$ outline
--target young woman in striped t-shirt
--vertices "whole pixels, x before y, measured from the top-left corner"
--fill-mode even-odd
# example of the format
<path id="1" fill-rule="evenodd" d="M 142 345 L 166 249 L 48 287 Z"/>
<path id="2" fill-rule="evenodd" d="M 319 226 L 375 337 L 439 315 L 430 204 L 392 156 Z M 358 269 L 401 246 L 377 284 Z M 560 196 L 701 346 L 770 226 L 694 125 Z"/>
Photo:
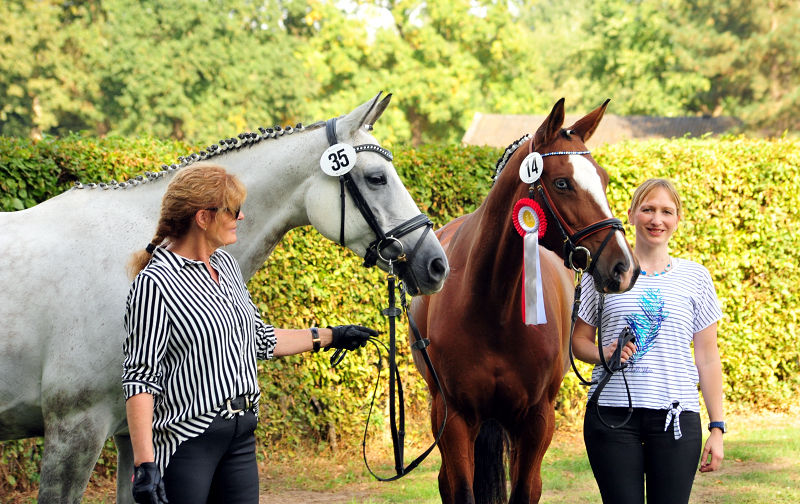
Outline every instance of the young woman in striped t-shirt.
<path id="1" fill-rule="evenodd" d="M 595 343 L 596 329 L 601 323 L 605 358 L 609 359 L 615 350 L 618 335 L 626 326 L 634 333 L 635 341 L 627 344 L 621 352 L 634 410 L 630 420 L 622 427 L 611 429 L 598 418 L 598 412 L 609 425 L 620 425 L 628 414 L 628 396 L 621 371 L 614 374 L 595 403 L 590 401 L 584 419 L 584 437 L 588 456 L 604 502 L 617 504 L 640 503 L 646 502 L 675 504 L 688 502 L 699 460 L 701 473 L 719 469 L 723 456 L 723 434 L 726 430 L 724 421 L 721 365 L 717 343 L 717 323 L 722 315 L 709 272 L 696 262 L 669 256 L 669 241 L 682 216 L 682 206 L 678 193 L 668 180 L 650 179 L 637 188 L 627 215 L 636 232 L 635 254 L 643 270 L 634 287 L 627 293 L 606 295 L 601 321 L 597 320 L 598 296 L 590 275 L 583 276 L 583 299 L 575 329 L 573 349 L 577 358 L 594 365 L 593 382 L 604 375 Z M 701 387 L 710 421 L 710 434 L 701 455 L 702 433 L 697 383 Z M 589 390 L 590 399 L 597 385 Z M 690 347 L 694 344 L 694 358 Z"/>
<path id="2" fill-rule="evenodd" d="M 146 249 L 133 254 L 128 271 L 135 277 L 126 305 L 125 325 L 128 335 L 124 344 L 123 385 L 134 456 L 133 495 L 138 504 L 228 502 L 256 504 L 260 500 L 254 438 L 260 396 L 256 360 L 328 348 L 357 349 L 378 333 L 362 326 L 339 326 L 325 329 L 283 330 L 265 324 L 251 299 L 236 260 L 220 247 L 236 242 L 237 222 L 245 218 L 240 209 L 247 193 L 242 183 L 219 165 L 200 163 L 178 170 L 164 195 L 156 235 Z"/>

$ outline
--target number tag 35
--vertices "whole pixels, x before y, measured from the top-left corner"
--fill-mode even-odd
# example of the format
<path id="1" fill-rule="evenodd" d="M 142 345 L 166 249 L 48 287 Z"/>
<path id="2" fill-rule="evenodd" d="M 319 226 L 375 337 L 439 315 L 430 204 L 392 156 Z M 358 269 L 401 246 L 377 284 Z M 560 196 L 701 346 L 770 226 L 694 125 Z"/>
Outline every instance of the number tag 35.
<path id="1" fill-rule="evenodd" d="M 338 143 L 325 150 L 320 159 L 320 166 L 323 172 L 330 176 L 340 176 L 345 174 L 351 170 L 356 164 L 357 155 L 355 149 L 351 145 L 343 143 Z"/>

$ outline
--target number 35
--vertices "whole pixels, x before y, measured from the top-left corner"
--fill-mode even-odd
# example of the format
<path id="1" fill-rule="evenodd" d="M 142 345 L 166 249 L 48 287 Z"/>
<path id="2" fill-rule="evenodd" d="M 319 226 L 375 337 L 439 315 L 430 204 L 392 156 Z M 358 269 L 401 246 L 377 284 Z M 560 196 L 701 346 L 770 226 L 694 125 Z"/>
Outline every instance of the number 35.
<path id="1" fill-rule="evenodd" d="M 337 151 L 337 152 L 329 154 L 328 159 L 333 163 L 332 170 L 337 171 L 350 165 L 349 160 L 347 156 L 344 152 L 344 148 Z"/>

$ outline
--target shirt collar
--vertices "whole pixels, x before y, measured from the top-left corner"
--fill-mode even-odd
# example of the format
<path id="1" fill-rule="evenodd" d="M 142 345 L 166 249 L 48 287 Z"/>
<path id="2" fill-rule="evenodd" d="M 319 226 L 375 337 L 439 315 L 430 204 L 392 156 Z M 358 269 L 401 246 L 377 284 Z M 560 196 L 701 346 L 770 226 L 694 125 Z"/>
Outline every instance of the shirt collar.
<path id="1" fill-rule="evenodd" d="M 181 256 L 170 251 L 163 247 L 159 246 L 154 249 L 153 258 L 157 263 L 162 263 L 176 271 L 179 271 L 185 267 L 191 265 L 204 265 L 203 261 L 194 260 Z M 219 248 L 211 255 L 210 260 L 212 264 L 216 264 L 219 251 Z"/>

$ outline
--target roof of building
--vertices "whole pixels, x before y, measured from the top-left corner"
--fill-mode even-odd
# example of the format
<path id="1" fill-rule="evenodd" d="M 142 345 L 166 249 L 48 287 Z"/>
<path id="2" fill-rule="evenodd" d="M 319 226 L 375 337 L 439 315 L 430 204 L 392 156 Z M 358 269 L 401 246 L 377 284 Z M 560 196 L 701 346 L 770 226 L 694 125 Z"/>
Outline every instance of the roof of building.
<path id="1" fill-rule="evenodd" d="M 680 138 L 685 136 L 698 137 L 708 133 L 715 135 L 726 133 L 741 125 L 741 121 L 733 117 L 701 117 L 697 116 L 675 117 L 626 116 L 606 114 L 594 134 L 587 143 L 587 147 L 592 148 L 608 143 L 613 144 L 626 139 Z M 534 133 L 546 119 L 547 115 L 475 114 L 472 122 L 462 139 L 463 143 L 471 145 L 487 145 L 497 147 L 505 147 L 527 133 Z M 565 128 L 573 124 L 583 116 L 570 114 L 565 117 Z"/>

